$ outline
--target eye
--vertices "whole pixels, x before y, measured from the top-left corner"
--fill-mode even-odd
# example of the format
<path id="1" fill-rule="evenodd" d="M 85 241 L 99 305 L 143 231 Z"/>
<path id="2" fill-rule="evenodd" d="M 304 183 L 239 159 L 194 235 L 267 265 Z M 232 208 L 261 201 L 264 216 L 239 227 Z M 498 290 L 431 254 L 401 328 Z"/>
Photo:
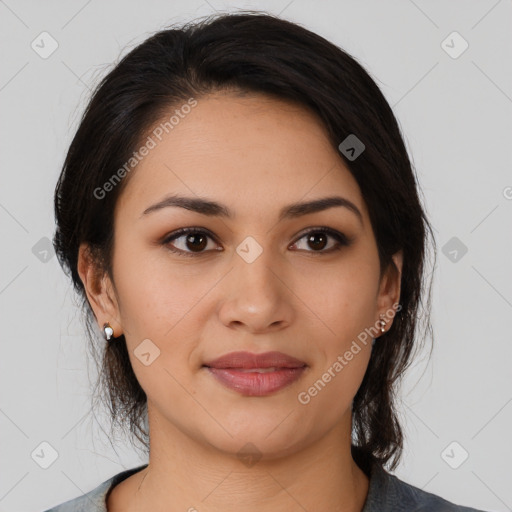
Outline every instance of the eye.
<path id="1" fill-rule="evenodd" d="M 305 233 L 295 242 L 290 247 L 297 246 L 300 240 L 305 239 L 306 243 L 313 248 L 313 252 L 306 249 L 307 252 L 320 253 L 320 254 L 333 252 L 342 248 L 340 247 L 350 245 L 351 241 L 346 235 L 333 229 L 326 227 L 320 227 L 309 230 Z M 326 250 L 324 250 L 327 244 L 329 238 L 334 239 L 335 243 Z"/>
<path id="2" fill-rule="evenodd" d="M 182 228 L 177 231 L 172 233 L 163 240 L 162 244 L 168 247 L 173 252 L 186 256 L 194 256 L 194 253 L 200 254 L 206 252 L 205 250 L 208 246 L 208 239 L 215 241 L 215 237 L 207 231 L 203 229 L 191 228 Z M 184 239 L 177 244 L 172 244 L 170 243 L 180 239 Z M 177 247 L 174 245 L 181 245 L 181 247 Z M 222 249 L 213 249 L 217 251 Z"/>
<path id="3" fill-rule="evenodd" d="M 208 231 L 203 228 L 182 228 L 165 237 L 161 243 L 171 251 L 180 255 L 190 257 L 203 254 L 212 250 L 217 251 L 224 250 L 220 248 L 215 248 L 216 241 L 214 236 Z M 309 230 L 301 235 L 289 248 L 298 248 L 307 252 L 323 254 L 332 252 L 341 249 L 341 247 L 350 245 L 351 241 L 346 235 L 331 228 L 325 227 L 318 227 Z M 302 249 L 297 247 L 302 239 L 305 239 L 305 243 L 309 245 L 313 250 Z M 330 238 L 335 242 L 326 250 L 324 250 L 328 244 Z M 209 240 L 213 241 L 214 247 L 209 248 Z"/>

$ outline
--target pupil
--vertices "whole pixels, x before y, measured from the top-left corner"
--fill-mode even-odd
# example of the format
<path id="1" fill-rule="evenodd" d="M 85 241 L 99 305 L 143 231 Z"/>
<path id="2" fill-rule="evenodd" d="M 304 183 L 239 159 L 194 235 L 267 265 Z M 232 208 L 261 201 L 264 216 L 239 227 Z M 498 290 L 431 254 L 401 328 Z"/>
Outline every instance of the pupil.
<path id="1" fill-rule="evenodd" d="M 311 234 L 308 239 L 308 241 L 311 245 L 312 248 L 321 249 L 325 248 L 326 242 L 326 236 L 320 233 L 314 233 L 316 234 Z M 315 239 L 317 239 L 318 238 L 324 241 L 322 242 L 324 243 L 320 242 L 320 246 L 319 246 L 315 243 Z"/>
<path id="2" fill-rule="evenodd" d="M 205 248 L 207 244 L 205 243 L 206 239 L 206 237 L 200 234 L 189 234 L 187 237 L 187 244 L 191 244 L 192 246 L 188 248 L 191 249 L 196 249 L 201 250 Z M 198 244 L 194 244 L 193 240 L 198 239 L 202 239 L 202 243 Z"/>

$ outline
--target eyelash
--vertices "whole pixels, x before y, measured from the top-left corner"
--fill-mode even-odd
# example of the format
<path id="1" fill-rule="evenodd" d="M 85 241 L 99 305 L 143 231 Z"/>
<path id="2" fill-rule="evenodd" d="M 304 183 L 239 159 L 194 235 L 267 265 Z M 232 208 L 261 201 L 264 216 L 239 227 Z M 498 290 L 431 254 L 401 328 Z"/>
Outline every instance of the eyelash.
<path id="1" fill-rule="evenodd" d="M 206 235 L 214 241 L 218 243 L 212 233 L 211 233 L 203 228 L 182 228 L 165 237 L 161 243 L 165 246 L 172 252 L 184 257 L 194 257 L 203 255 L 211 251 L 194 252 L 181 250 L 171 246 L 170 242 L 189 234 L 198 235 Z M 337 241 L 338 245 L 327 250 L 315 251 L 305 251 L 316 255 L 329 254 L 351 244 L 352 240 L 344 234 L 326 226 L 321 226 L 319 227 L 313 228 L 301 234 L 292 245 L 294 245 L 300 240 L 308 235 L 316 233 L 323 233 L 329 235 Z"/>

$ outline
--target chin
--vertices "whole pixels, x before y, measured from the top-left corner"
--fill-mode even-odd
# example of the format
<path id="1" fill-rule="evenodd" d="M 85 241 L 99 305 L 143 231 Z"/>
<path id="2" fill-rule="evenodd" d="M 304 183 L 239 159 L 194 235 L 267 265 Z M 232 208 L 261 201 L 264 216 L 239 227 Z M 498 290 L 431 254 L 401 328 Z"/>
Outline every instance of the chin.
<path id="1" fill-rule="evenodd" d="M 293 414 L 285 418 L 289 412 L 287 408 L 282 415 L 277 415 L 275 410 L 267 415 L 266 418 L 250 416 L 236 420 L 232 416 L 231 421 L 223 421 L 222 425 L 227 431 L 221 428 L 213 430 L 209 429 L 198 432 L 201 439 L 198 440 L 227 455 L 239 458 L 242 462 L 246 458 L 250 459 L 267 460 L 278 459 L 289 455 L 309 444 L 314 436 L 309 432 L 297 430 L 298 422 L 292 418 Z M 278 416 L 283 418 L 277 420 Z M 318 433 L 319 438 L 322 433 Z"/>

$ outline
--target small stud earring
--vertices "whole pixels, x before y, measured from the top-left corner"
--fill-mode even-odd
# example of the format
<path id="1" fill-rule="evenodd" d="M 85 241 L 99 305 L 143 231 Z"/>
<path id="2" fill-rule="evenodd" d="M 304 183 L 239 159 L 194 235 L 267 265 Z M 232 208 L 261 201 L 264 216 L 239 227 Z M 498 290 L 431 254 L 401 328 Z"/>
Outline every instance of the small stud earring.
<path id="1" fill-rule="evenodd" d="M 104 336 L 106 340 L 106 341 L 110 341 L 111 338 L 114 337 L 114 330 L 110 325 L 108 322 L 103 325 Z"/>
<path id="2" fill-rule="evenodd" d="M 386 322 L 383 317 L 385 316 L 382 314 L 380 315 L 380 319 L 379 321 L 381 333 L 384 333 L 385 331 Z"/>

